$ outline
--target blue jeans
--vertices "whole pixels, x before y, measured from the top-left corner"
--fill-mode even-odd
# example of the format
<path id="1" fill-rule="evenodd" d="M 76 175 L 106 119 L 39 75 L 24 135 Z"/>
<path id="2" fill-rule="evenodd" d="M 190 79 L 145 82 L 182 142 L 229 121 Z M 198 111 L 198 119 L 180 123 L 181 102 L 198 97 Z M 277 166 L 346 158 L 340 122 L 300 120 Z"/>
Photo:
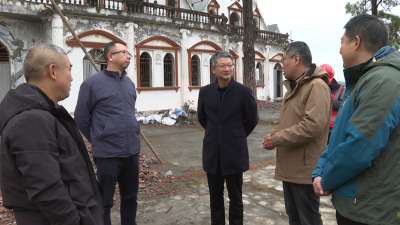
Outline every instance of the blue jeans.
<path id="1" fill-rule="evenodd" d="M 121 225 L 136 225 L 137 200 L 139 172 L 139 153 L 126 158 L 113 157 L 115 158 L 94 158 L 97 168 L 97 172 L 98 180 L 104 191 L 104 225 L 111 225 L 110 211 L 114 204 L 113 199 L 116 184 L 118 181 L 121 199 L 121 206 L 120 210 L 121 218 Z"/>
<path id="2" fill-rule="evenodd" d="M 322 221 L 320 213 L 319 214 L 320 197 L 315 194 L 312 184 L 297 184 L 283 181 L 283 185 L 285 205 L 286 211 L 289 217 L 289 225 L 322 225 Z"/>

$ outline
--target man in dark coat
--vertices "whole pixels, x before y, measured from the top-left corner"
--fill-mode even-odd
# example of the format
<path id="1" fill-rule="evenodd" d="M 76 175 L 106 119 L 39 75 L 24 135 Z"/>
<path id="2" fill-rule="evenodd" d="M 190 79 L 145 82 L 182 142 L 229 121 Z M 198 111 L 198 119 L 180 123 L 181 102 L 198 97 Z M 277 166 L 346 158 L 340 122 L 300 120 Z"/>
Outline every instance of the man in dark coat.
<path id="1" fill-rule="evenodd" d="M 228 52 L 220 51 L 211 57 L 211 70 L 216 76 L 216 81 L 200 89 L 198 104 L 198 118 L 200 123 L 205 130 L 205 134 L 203 142 L 203 169 L 207 174 L 210 196 L 211 220 L 213 225 L 225 224 L 225 216 L 223 192 L 225 179 L 230 201 L 229 212 L 229 224 L 234 225 L 243 224 L 243 206 L 242 195 L 243 173 L 249 169 L 249 156 L 247 144 L 247 138 L 256 126 L 258 121 L 257 112 L 257 104 L 252 94 L 251 89 L 235 81 L 232 77 L 234 67 L 232 57 Z"/>
<path id="2" fill-rule="evenodd" d="M 65 109 L 57 103 L 69 96 L 71 81 L 71 65 L 65 52 L 60 48 L 54 45 L 38 45 L 29 50 L 24 62 L 24 75 L 28 83 L 19 85 L 15 90 L 10 90 L 0 105 L 1 158 L 1 188 L 3 196 L 3 203 L 6 208 L 13 209 L 18 225 L 26 225 L 30 224 L 41 225 L 57 224 L 62 225 L 98 225 L 103 224 L 102 193 L 94 175 L 94 171 L 82 138 L 73 119 Z"/>

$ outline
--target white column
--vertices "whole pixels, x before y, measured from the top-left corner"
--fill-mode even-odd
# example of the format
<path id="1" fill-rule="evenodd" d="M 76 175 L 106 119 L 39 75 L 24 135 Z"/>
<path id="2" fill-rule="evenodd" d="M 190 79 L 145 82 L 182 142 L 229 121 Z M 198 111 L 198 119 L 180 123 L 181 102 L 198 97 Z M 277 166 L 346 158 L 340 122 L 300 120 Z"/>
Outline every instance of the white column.
<path id="1" fill-rule="evenodd" d="M 239 57 L 237 63 L 237 80 L 238 82 L 243 84 L 243 76 L 244 78 L 243 69 L 243 42 L 238 42 L 238 49 L 237 49 Z"/>
<path id="2" fill-rule="evenodd" d="M 64 49 L 63 32 L 63 22 L 61 18 L 58 13 L 53 13 L 52 18 L 51 24 L 52 38 L 51 43 L 60 47 Z"/>
<path id="3" fill-rule="evenodd" d="M 189 82 L 189 70 L 188 66 L 189 64 L 188 60 L 187 41 L 187 35 L 192 33 L 190 31 L 185 29 L 181 29 L 180 32 L 182 34 L 181 45 L 181 59 L 180 64 L 181 68 L 180 91 L 180 105 L 181 105 L 183 109 L 185 105 L 188 104 L 188 97 L 189 88 L 188 90 Z"/>
<path id="4" fill-rule="evenodd" d="M 273 97 L 271 96 L 270 95 L 270 83 L 269 66 L 270 52 L 271 46 L 267 45 L 268 46 L 265 46 L 267 54 L 266 55 L 266 59 L 264 63 L 264 79 L 265 85 L 264 89 L 265 93 L 264 92 L 265 99 L 268 99 L 268 97 Z"/>
<path id="5" fill-rule="evenodd" d="M 229 52 L 229 36 L 227 35 L 225 35 L 225 39 L 224 50 L 225 51 Z"/>
<path id="6" fill-rule="evenodd" d="M 130 78 L 135 84 L 137 87 L 137 76 L 136 61 L 136 57 L 140 57 L 138 56 L 136 56 L 135 41 L 134 36 L 135 38 L 135 31 L 134 33 L 135 28 L 138 28 L 138 25 L 134 23 L 125 23 L 126 30 L 126 34 L 127 48 L 128 50 L 132 55 L 131 59 L 130 64 L 127 69 L 127 74 Z"/>

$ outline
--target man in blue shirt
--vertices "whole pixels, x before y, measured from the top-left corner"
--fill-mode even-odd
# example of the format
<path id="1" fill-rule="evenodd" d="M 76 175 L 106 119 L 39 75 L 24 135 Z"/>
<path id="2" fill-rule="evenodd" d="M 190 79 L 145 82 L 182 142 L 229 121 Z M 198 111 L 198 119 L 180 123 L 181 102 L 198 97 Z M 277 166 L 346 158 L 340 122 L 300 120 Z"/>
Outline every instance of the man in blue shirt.
<path id="1" fill-rule="evenodd" d="M 75 120 L 81 131 L 92 144 L 92 152 L 97 168 L 97 174 L 99 182 L 104 190 L 104 225 L 111 225 L 110 214 L 110 210 L 113 206 L 113 198 L 116 184 L 118 181 L 121 198 L 121 225 L 136 225 L 136 220 L 139 165 L 140 139 L 139 133 L 140 129 L 134 113 L 136 98 L 136 94 L 135 85 L 127 75 L 125 70 L 130 64 L 131 55 L 123 42 L 113 41 L 106 45 L 104 52 L 107 64 L 107 68 L 95 74 L 84 81 L 81 86 L 75 111 Z"/>

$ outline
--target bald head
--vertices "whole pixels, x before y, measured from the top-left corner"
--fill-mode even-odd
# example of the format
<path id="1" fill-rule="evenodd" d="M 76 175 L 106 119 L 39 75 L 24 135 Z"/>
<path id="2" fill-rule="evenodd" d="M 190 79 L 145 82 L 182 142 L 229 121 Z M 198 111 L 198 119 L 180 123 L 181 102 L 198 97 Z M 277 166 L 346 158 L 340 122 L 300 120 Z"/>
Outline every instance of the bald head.
<path id="1" fill-rule="evenodd" d="M 25 58 L 24 63 L 24 75 L 27 82 L 34 80 L 38 81 L 41 79 L 44 73 L 51 64 L 54 64 L 62 70 L 64 65 L 64 59 L 63 55 L 67 55 L 66 54 L 63 49 L 55 45 L 51 44 L 41 44 L 35 46 L 29 50 Z"/>

